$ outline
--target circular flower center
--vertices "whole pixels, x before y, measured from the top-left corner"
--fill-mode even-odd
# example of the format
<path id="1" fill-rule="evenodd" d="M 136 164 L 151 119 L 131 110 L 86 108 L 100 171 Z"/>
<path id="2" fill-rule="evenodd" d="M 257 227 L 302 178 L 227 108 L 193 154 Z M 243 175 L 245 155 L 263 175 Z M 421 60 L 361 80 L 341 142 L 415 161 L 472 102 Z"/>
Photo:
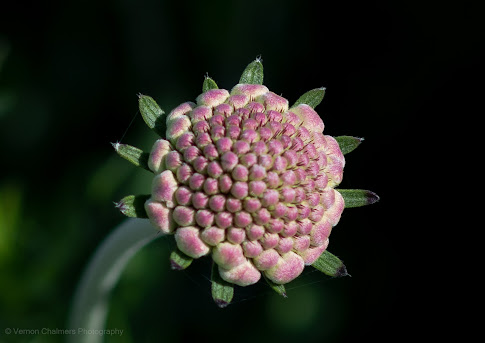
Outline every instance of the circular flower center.
<path id="1" fill-rule="evenodd" d="M 167 140 L 157 140 L 150 155 L 149 166 L 157 174 L 154 179 L 151 198 L 145 205 L 150 219 L 164 233 L 174 232 L 177 245 L 182 252 L 194 258 L 210 253 L 218 265 L 221 276 L 228 281 L 243 286 L 258 282 L 261 271 L 275 283 L 284 284 L 294 279 L 326 249 L 331 228 L 338 223 L 344 204 L 341 195 L 333 188 L 341 182 L 345 161 L 337 142 L 332 137 L 323 135 L 324 124 L 312 107 L 303 104 L 288 110 L 287 100 L 269 91 L 265 86 L 238 84 L 231 92 L 221 89 L 208 90 L 197 98 L 197 104 L 185 103 L 173 110 L 167 118 Z"/>

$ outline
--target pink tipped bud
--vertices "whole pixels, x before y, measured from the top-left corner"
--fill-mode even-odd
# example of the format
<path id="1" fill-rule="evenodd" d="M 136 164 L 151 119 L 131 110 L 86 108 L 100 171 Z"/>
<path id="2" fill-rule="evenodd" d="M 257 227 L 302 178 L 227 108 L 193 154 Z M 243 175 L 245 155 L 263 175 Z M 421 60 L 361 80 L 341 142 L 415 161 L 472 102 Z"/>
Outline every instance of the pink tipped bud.
<path id="1" fill-rule="evenodd" d="M 167 207 L 162 203 L 154 201 L 150 199 L 146 201 L 144 206 L 151 224 L 155 226 L 158 229 L 165 234 L 171 233 L 175 228 L 174 222 L 172 218 L 172 210 Z"/>
<path id="2" fill-rule="evenodd" d="M 165 171 L 155 176 L 152 183 L 152 196 L 153 200 L 165 203 L 167 207 L 172 208 L 174 205 L 174 194 L 178 186 L 178 184 L 174 177 L 173 173 L 170 171 Z"/>
<path id="3" fill-rule="evenodd" d="M 264 234 L 264 235 L 260 240 L 260 242 L 262 245 L 264 249 L 271 249 L 276 247 L 279 242 L 280 237 L 279 236 L 277 233 L 270 233 L 268 232 Z"/>
<path id="4" fill-rule="evenodd" d="M 216 161 L 212 161 L 214 162 L 210 162 L 207 167 L 207 172 L 209 176 L 216 179 L 217 178 L 223 174 L 223 171 L 221 165 Z"/>
<path id="5" fill-rule="evenodd" d="M 232 90 L 231 91 L 231 95 L 234 94 L 243 94 L 248 96 L 252 100 L 268 92 L 269 92 L 268 88 L 262 85 L 256 84 L 239 84 L 235 86 L 234 86 Z"/>
<path id="6" fill-rule="evenodd" d="M 183 206 L 176 206 L 173 212 L 173 218 L 176 223 L 181 226 L 190 226 L 194 224 L 195 223 L 195 219 L 194 218 L 195 212 L 191 207 Z"/>
<path id="7" fill-rule="evenodd" d="M 221 157 L 221 165 L 223 170 L 226 171 L 232 171 L 232 170 L 238 163 L 238 158 L 236 154 L 230 151 L 224 153 Z"/>
<path id="8" fill-rule="evenodd" d="M 266 270 L 271 268 L 276 265 L 280 257 L 279 253 L 276 250 L 272 249 L 267 249 L 262 252 L 257 257 L 253 258 L 253 262 L 257 269 L 262 270 Z"/>
<path id="9" fill-rule="evenodd" d="M 192 124 L 198 123 L 199 122 L 208 120 L 212 115 L 212 110 L 210 107 L 206 106 L 197 106 L 193 111 L 188 114 L 188 116 L 191 120 Z M 198 131 L 193 130 L 197 133 Z"/>
<path id="10" fill-rule="evenodd" d="M 329 236 L 331 232 L 332 228 L 332 226 L 328 219 L 324 218 L 324 219 L 315 225 L 314 226 L 310 234 L 311 236 L 311 242 L 312 246 L 319 246 L 323 245 Z"/>
<path id="11" fill-rule="evenodd" d="M 245 210 L 250 213 L 253 213 L 257 211 L 261 208 L 261 203 L 258 198 L 254 198 L 246 197 L 248 198 L 244 199 L 243 205 Z"/>
<path id="12" fill-rule="evenodd" d="M 236 227 L 243 228 L 251 224 L 252 222 L 252 218 L 249 212 L 242 211 L 234 214 L 234 224 Z"/>
<path id="13" fill-rule="evenodd" d="M 268 223 L 271 218 L 271 215 L 269 211 L 265 208 L 261 208 L 260 210 L 254 213 L 253 214 L 253 218 L 255 223 L 259 225 L 264 225 Z"/>
<path id="14" fill-rule="evenodd" d="M 306 250 L 310 247 L 310 236 L 306 235 L 304 236 L 302 236 L 293 238 L 294 242 L 293 249 L 298 253 L 304 252 Z"/>
<path id="15" fill-rule="evenodd" d="M 266 226 L 267 230 L 272 233 L 279 233 L 283 230 L 285 226 L 284 222 L 280 219 L 271 219 L 267 225 Z"/>
<path id="16" fill-rule="evenodd" d="M 224 210 L 225 209 L 226 197 L 222 195 L 214 195 L 210 197 L 209 202 L 209 206 L 212 211 L 216 212 L 220 212 Z"/>
<path id="17" fill-rule="evenodd" d="M 282 236 L 285 237 L 291 237 L 295 235 L 298 230 L 299 226 L 295 221 L 291 221 L 286 224 L 285 224 L 282 232 L 281 233 Z"/>
<path id="18" fill-rule="evenodd" d="M 250 261 L 247 261 L 242 264 L 234 268 L 230 269 L 226 269 L 220 266 L 219 267 L 219 272 L 221 277 L 226 281 L 241 286 L 247 286 L 255 283 L 259 281 L 261 274 L 254 266 Z"/>
<path id="19" fill-rule="evenodd" d="M 244 241 L 242 245 L 245 257 L 252 258 L 258 256 L 263 250 L 263 249 L 260 243 L 256 241 Z"/>
<path id="20" fill-rule="evenodd" d="M 329 241 L 328 238 L 323 244 L 317 247 L 311 247 L 303 251 L 298 251 L 298 254 L 303 258 L 305 265 L 310 265 L 315 262 L 326 249 L 328 245 Z"/>
<path id="21" fill-rule="evenodd" d="M 219 177 L 219 188 L 222 193 L 227 193 L 231 190 L 233 183 L 232 178 L 228 175 L 226 174 Z"/>
<path id="22" fill-rule="evenodd" d="M 228 212 L 218 212 L 215 217 L 215 221 L 218 227 L 223 229 L 227 228 L 231 226 L 233 221 L 233 214 Z"/>
<path id="23" fill-rule="evenodd" d="M 241 200 L 232 197 L 228 197 L 225 204 L 226 206 L 226 208 L 229 212 L 234 213 L 238 212 L 242 210 L 242 204 Z"/>
<path id="24" fill-rule="evenodd" d="M 195 220 L 199 227 L 204 228 L 212 226 L 214 222 L 214 215 L 211 211 L 207 210 L 198 210 L 195 215 Z"/>
<path id="25" fill-rule="evenodd" d="M 294 239 L 291 237 L 283 237 L 285 238 L 281 238 L 277 246 L 276 245 L 276 249 L 281 255 L 285 254 L 293 249 L 294 243 Z"/>
<path id="26" fill-rule="evenodd" d="M 262 166 L 258 164 L 254 164 L 251 168 L 249 172 L 249 176 L 250 180 L 257 181 L 263 180 L 266 176 L 266 169 Z"/>
<path id="27" fill-rule="evenodd" d="M 183 161 L 182 156 L 179 152 L 175 151 L 170 151 L 165 157 L 165 165 L 168 170 L 175 171 L 182 165 Z"/>
<path id="28" fill-rule="evenodd" d="M 188 163 L 192 163 L 197 157 L 201 156 L 201 151 L 198 147 L 194 146 L 189 146 L 189 147 L 185 149 L 183 153 L 183 157 L 184 161 Z"/>
<path id="29" fill-rule="evenodd" d="M 211 227 L 206 228 L 201 231 L 201 239 L 207 244 L 211 246 L 215 246 L 224 241 L 225 237 L 225 230 L 219 228 L 215 226 L 211 226 Z"/>
<path id="30" fill-rule="evenodd" d="M 217 245 L 213 250 L 212 256 L 214 261 L 220 266 L 226 269 L 230 269 L 235 267 L 247 261 L 245 257 L 244 257 L 242 248 L 238 243 L 238 245 L 227 242 L 224 242 Z"/>
<path id="31" fill-rule="evenodd" d="M 192 102 L 185 102 L 178 106 L 169 113 L 166 120 L 167 124 L 172 121 L 181 116 L 185 115 L 191 111 L 195 106 L 196 105 Z"/>
<path id="32" fill-rule="evenodd" d="M 209 196 L 203 192 L 198 191 L 200 192 L 195 192 L 192 197 L 192 206 L 196 209 L 205 209 L 208 205 L 209 200 Z"/>
<path id="33" fill-rule="evenodd" d="M 187 205 L 191 203 L 192 191 L 188 188 L 184 186 L 180 187 L 178 187 L 175 193 L 175 199 L 178 205 Z"/>
<path id="34" fill-rule="evenodd" d="M 188 183 L 190 188 L 195 191 L 198 190 L 202 190 L 203 185 L 205 181 L 205 176 L 202 174 L 198 173 L 194 173 L 190 178 Z"/>
<path id="35" fill-rule="evenodd" d="M 249 239 L 252 241 L 258 240 L 264 236 L 265 231 L 264 227 L 257 225 L 253 224 L 251 225 L 246 227 L 247 235 L 248 239 Z"/>
<path id="36" fill-rule="evenodd" d="M 149 167 L 153 172 L 157 174 L 161 172 L 165 169 L 164 160 L 165 156 L 171 151 L 171 146 L 169 142 L 163 139 L 158 139 L 154 144 L 151 151 L 148 162 Z"/>
<path id="37" fill-rule="evenodd" d="M 339 221 L 345 205 L 344 200 L 341 194 L 336 190 L 335 191 L 335 201 L 332 207 L 326 211 L 325 216 L 330 222 L 334 227 Z"/>
<path id="38" fill-rule="evenodd" d="M 255 197 L 259 197 L 263 195 L 266 190 L 266 183 L 263 181 L 250 181 L 249 184 L 249 195 Z"/>
<path id="39" fill-rule="evenodd" d="M 166 138 L 169 140 L 173 143 L 175 143 L 178 137 L 179 137 L 184 133 L 188 131 L 192 124 L 191 123 L 190 119 L 186 116 L 181 116 L 168 123 L 167 124 Z"/>
<path id="40" fill-rule="evenodd" d="M 313 223 L 308 219 L 303 219 L 298 222 L 299 226 L 298 233 L 300 235 L 309 235 L 313 227 Z"/>
<path id="41" fill-rule="evenodd" d="M 218 180 L 213 178 L 208 178 L 204 181 L 203 190 L 207 195 L 212 195 L 217 194 L 219 190 L 218 185 Z"/>
<path id="42" fill-rule="evenodd" d="M 323 132 L 324 128 L 324 124 L 322 120 L 318 114 L 311 106 L 305 104 L 301 104 L 296 107 L 290 110 L 297 115 L 303 122 L 303 126 L 310 131 L 317 132 Z"/>
<path id="43" fill-rule="evenodd" d="M 245 230 L 241 228 L 232 227 L 227 230 L 227 240 L 232 243 L 238 245 L 242 243 L 245 239 L 246 238 L 246 234 Z"/>
<path id="44" fill-rule="evenodd" d="M 225 100 L 229 97 L 229 93 L 227 90 L 223 89 L 211 89 L 202 94 L 198 96 L 196 100 L 198 105 L 205 105 L 210 107 L 214 107 L 225 102 Z"/>
<path id="45" fill-rule="evenodd" d="M 266 110 L 272 110 L 280 112 L 284 112 L 287 111 L 288 107 L 288 100 L 280 96 L 279 96 L 272 92 L 268 92 L 262 96 L 262 99 L 264 104 L 266 108 Z"/>
<path id="46" fill-rule="evenodd" d="M 276 265 L 270 269 L 265 271 L 265 275 L 272 281 L 277 284 L 283 284 L 287 283 L 291 281 L 300 275 L 304 268 L 304 263 L 303 258 L 291 251 L 282 256 L 278 261 Z"/>
<path id="47" fill-rule="evenodd" d="M 241 181 L 246 182 L 248 179 L 248 173 L 249 175 L 248 169 L 244 166 L 240 164 L 239 164 L 233 169 L 231 174 L 233 179 L 237 181 Z"/>
<path id="48" fill-rule="evenodd" d="M 200 238 L 200 231 L 197 227 L 182 227 L 178 228 L 175 232 L 175 240 L 180 251 L 193 258 L 198 258 L 205 255 L 209 253 L 210 249 Z"/>
<path id="49" fill-rule="evenodd" d="M 238 109 L 244 107 L 249 101 L 249 96 L 242 94 L 234 94 L 236 95 L 231 95 L 228 99 L 228 103 L 233 106 L 234 109 Z"/>
<path id="50" fill-rule="evenodd" d="M 242 182 L 238 181 L 234 183 L 231 188 L 231 193 L 235 198 L 240 199 L 247 197 L 248 193 L 248 186 L 247 182 Z"/>

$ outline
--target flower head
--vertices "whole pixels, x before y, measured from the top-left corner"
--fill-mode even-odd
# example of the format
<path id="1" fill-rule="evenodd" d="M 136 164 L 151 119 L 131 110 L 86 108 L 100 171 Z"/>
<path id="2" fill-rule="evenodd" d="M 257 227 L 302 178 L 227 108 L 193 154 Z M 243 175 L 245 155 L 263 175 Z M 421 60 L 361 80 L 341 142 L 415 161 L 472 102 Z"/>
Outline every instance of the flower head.
<path id="1" fill-rule="evenodd" d="M 351 137 L 338 140 L 324 133 L 324 123 L 314 108 L 323 98 L 324 88 L 315 89 L 305 94 L 291 107 L 286 99 L 274 93 L 262 84 L 262 66 L 259 59 L 247 67 L 239 83 L 230 90 L 219 89 L 209 77 L 204 83 L 203 91 L 194 102 L 186 102 L 173 109 L 166 117 L 165 139 L 156 140 L 149 154 L 138 153 L 133 159 L 154 173 L 150 197 L 145 197 L 144 210 L 151 223 L 163 233 L 174 235 L 177 246 L 184 256 L 194 259 L 210 254 L 216 264 L 220 277 L 228 283 L 244 286 L 256 283 L 263 275 L 273 286 L 286 284 L 300 275 L 306 265 L 314 264 L 327 248 L 332 228 L 338 223 L 345 205 L 344 196 L 335 188 L 342 181 L 345 158 L 340 146 L 342 142 L 355 148 L 362 140 Z M 144 106 L 145 120 L 153 129 L 157 129 L 157 122 L 164 114 L 150 97 L 142 100 L 151 106 Z"/>

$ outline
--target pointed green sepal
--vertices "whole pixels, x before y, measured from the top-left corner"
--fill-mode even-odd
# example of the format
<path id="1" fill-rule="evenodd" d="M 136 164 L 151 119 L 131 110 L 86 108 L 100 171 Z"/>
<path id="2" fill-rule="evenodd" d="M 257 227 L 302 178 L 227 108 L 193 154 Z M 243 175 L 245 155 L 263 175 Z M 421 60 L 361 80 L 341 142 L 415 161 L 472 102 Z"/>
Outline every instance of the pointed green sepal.
<path id="1" fill-rule="evenodd" d="M 125 197 L 118 202 L 115 203 L 116 208 L 118 208 L 122 214 L 128 217 L 139 218 L 148 218 L 146 211 L 144 207 L 145 202 L 150 198 L 150 195 L 130 195 Z"/>
<path id="2" fill-rule="evenodd" d="M 286 290 L 285 289 L 284 285 L 277 284 L 268 279 L 263 273 L 263 276 L 268 285 L 277 293 L 285 298 L 287 298 Z"/>
<path id="3" fill-rule="evenodd" d="M 312 265 L 313 267 L 327 275 L 334 277 L 341 277 L 349 275 L 345 266 L 339 258 L 327 251 L 324 251 L 320 256 Z"/>
<path id="4" fill-rule="evenodd" d="M 349 136 L 336 136 L 338 137 L 334 137 L 337 142 L 338 143 L 341 150 L 344 155 L 349 153 L 358 147 L 364 140 L 364 138 L 361 138 Z"/>
<path id="5" fill-rule="evenodd" d="M 186 255 L 177 248 L 171 253 L 170 258 L 171 268 L 174 270 L 183 270 L 187 268 L 192 263 L 193 259 L 190 257 Z"/>
<path id="6" fill-rule="evenodd" d="M 263 68 L 262 61 L 260 58 L 256 58 L 256 60 L 251 63 L 246 67 L 241 76 L 239 83 L 242 84 L 258 84 L 262 85 L 263 83 Z"/>
<path id="7" fill-rule="evenodd" d="M 211 284 L 212 282 L 211 288 L 213 300 L 214 300 L 218 307 L 223 308 L 230 304 L 233 298 L 234 294 L 234 288 L 232 284 L 226 281 L 221 278 L 218 269 L 218 265 L 214 262 L 212 266 L 211 279 Z"/>
<path id="8" fill-rule="evenodd" d="M 212 89 L 218 89 L 218 87 L 215 81 L 207 75 L 206 75 L 203 83 L 202 92 L 204 93 Z"/>
<path id="9" fill-rule="evenodd" d="M 373 192 L 368 190 L 354 189 L 335 189 L 343 196 L 345 204 L 345 208 L 350 208 L 359 207 L 375 203 L 381 199 L 377 194 Z"/>
<path id="10" fill-rule="evenodd" d="M 159 135 L 163 137 L 165 133 L 165 127 L 163 121 L 163 116 L 164 112 L 158 105 L 154 99 L 150 97 L 145 95 L 139 94 L 139 109 L 142 116 L 147 126 L 153 130 Z"/>
<path id="11" fill-rule="evenodd" d="M 324 97 L 326 88 L 322 87 L 323 88 L 317 88 L 309 91 L 303 94 L 295 103 L 292 107 L 295 107 L 301 104 L 306 104 L 313 108 L 320 104 Z"/>
<path id="12" fill-rule="evenodd" d="M 140 167 L 149 171 L 152 172 L 148 166 L 149 154 L 135 147 L 125 144 L 115 143 L 111 143 L 115 150 L 119 155 L 135 165 L 135 166 Z"/>

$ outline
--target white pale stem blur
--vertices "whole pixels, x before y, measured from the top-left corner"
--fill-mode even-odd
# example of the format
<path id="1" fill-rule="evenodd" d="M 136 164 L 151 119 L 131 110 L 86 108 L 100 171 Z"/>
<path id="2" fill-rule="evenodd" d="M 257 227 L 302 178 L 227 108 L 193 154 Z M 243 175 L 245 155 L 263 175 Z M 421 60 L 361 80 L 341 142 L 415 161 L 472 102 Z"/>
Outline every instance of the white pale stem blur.
<path id="1" fill-rule="evenodd" d="M 113 231 L 98 248 L 95 254 L 90 261 L 78 285 L 73 301 L 68 325 L 68 329 L 75 330 L 75 334 L 68 335 L 68 342 L 73 343 L 89 342 L 94 343 L 102 342 L 104 337 L 99 330 L 104 330 L 108 311 L 110 293 L 118 281 L 127 263 L 140 249 L 155 239 L 162 236 L 153 227 L 147 219 L 127 219 L 117 227 Z"/>

